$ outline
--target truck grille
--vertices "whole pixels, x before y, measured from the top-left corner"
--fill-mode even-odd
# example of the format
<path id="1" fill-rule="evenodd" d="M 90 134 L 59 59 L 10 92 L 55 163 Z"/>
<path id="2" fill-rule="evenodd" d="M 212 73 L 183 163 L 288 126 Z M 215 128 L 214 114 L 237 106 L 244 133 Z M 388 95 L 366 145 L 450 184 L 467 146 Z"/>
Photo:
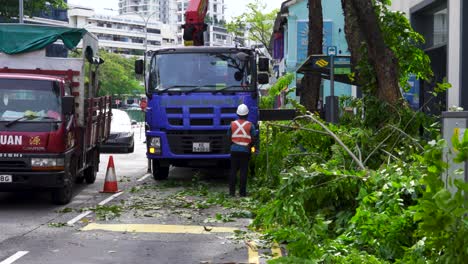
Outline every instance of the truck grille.
<path id="1" fill-rule="evenodd" d="M 169 114 L 182 114 L 183 112 L 182 108 L 166 108 L 166 113 Z"/>
<path id="2" fill-rule="evenodd" d="M 213 124 L 213 119 L 208 119 L 208 118 L 206 119 L 191 119 L 190 121 L 190 125 L 193 126 L 212 126 Z"/>
<path id="3" fill-rule="evenodd" d="M 229 154 L 229 148 L 228 139 L 226 133 L 228 131 L 200 131 L 196 132 L 192 131 L 183 132 L 179 131 L 180 132 L 167 132 L 167 137 L 171 152 L 175 154 L 196 154 L 200 155 L 215 154 Z M 193 152 L 193 142 L 210 142 L 210 152 Z"/>
<path id="4" fill-rule="evenodd" d="M 179 118 L 169 118 L 168 121 L 170 125 L 175 126 L 182 126 L 183 124 L 183 119 Z"/>
<path id="5" fill-rule="evenodd" d="M 4 161 L 0 161 L 0 169 L 5 168 L 26 168 L 27 166 L 27 165 L 24 161 L 16 160 L 2 160 Z"/>
<path id="6" fill-rule="evenodd" d="M 191 113 L 189 114 L 211 114 L 215 111 L 214 110 L 213 108 L 190 108 L 189 112 Z"/>
<path id="7" fill-rule="evenodd" d="M 223 118 L 222 117 L 221 122 L 220 124 L 224 126 L 227 126 L 231 124 L 231 122 L 235 120 L 235 118 Z"/>
<path id="8" fill-rule="evenodd" d="M 233 107 L 228 107 L 224 108 L 221 108 L 221 113 L 224 114 L 235 114 L 237 110 L 237 108 Z"/>

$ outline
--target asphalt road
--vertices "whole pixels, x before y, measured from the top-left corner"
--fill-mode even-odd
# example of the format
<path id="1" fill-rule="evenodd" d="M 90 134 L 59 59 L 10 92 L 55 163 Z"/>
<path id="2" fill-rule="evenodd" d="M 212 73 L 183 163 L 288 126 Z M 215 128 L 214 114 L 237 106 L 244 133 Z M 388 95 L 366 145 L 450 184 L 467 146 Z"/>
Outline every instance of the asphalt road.
<path id="1" fill-rule="evenodd" d="M 0 193 L 0 264 L 66 263 L 68 264 L 101 263 L 263 263 L 273 255 L 281 255 L 281 250 L 270 246 L 261 249 L 258 235 L 246 230 L 250 222 L 249 216 L 239 210 L 238 205 L 248 205 L 249 198 L 228 198 L 226 172 L 221 170 L 200 170 L 181 168 L 171 168 L 169 181 L 157 182 L 147 173 L 147 162 L 145 156 L 144 136 L 137 127 L 135 133 L 135 152 L 131 154 L 113 154 L 119 187 L 123 192 L 113 195 L 99 192 L 103 186 L 109 154 L 101 154 L 101 164 L 96 183 L 91 185 L 81 184 L 76 186 L 74 200 L 66 206 L 52 206 L 49 193 L 20 192 L 16 193 Z"/>

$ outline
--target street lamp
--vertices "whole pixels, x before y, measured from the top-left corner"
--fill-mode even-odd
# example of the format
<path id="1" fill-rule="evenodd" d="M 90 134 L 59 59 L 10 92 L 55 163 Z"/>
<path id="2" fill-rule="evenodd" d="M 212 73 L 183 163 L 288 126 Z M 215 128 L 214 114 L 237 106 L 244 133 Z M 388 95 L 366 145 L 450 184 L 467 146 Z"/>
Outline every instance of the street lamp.
<path id="1" fill-rule="evenodd" d="M 145 63 L 144 71 L 145 87 L 146 85 L 146 65 L 147 57 L 146 59 L 147 53 L 147 49 L 148 37 L 147 28 L 150 18 L 158 12 L 154 11 L 145 17 L 140 13 L 137 12 L 125 13 L 125 15 L 135 14 L 139 16 L 143 19 L 144 25 L 145 36 L 144 41 L 144 50 L 145 48 L 144 55 L 144 65 Z M 148 159 L 147 170 L 148 173 L 151 173 L 151 159 Z M 105 8 L 105 9 L 113 11 L 117 11 L 118 10 L 108 9 L 110 8 Z M 146 125 L 145 127 L 145 135 L 146 133 Z M 146 111 L 145 114 L 146 116 Z"/>

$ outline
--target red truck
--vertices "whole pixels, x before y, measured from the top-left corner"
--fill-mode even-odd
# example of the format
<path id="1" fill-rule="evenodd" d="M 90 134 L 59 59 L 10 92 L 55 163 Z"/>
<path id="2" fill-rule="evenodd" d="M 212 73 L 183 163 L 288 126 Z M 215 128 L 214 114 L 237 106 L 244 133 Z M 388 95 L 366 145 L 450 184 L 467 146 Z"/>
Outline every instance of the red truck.
<path id="1" fill-rule="evenodd" d="M 67 204 L 72 198 L 74 183 L 94 183 L 99 166 L 100 145 L 107 139 L 110 131 L 111 109 L 111 97 L 98 97 L 98 86 L 97 73 L 99 66 L 103 61 L 98 57 L 98 39 L 83 29 L 30 25 L 0 24 L 0 191 L 12 191 L 30 189 L 50 190 L 55 204 Z M 50 57 L 51 49 L 58 44 L 72 50 L 81 42 L 83 53 L 78 58 L 62 57 Z"/>

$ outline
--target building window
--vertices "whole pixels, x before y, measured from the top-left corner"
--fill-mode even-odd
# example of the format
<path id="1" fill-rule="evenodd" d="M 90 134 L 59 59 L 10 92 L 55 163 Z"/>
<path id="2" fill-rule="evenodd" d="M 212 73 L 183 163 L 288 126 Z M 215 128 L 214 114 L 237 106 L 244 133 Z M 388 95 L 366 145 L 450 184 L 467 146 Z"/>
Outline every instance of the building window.
<path id="1" fill-rule="evenodd" d="M 148 28 L 147 31 L 149 33 L 157 34 L 161 34 L 161 30 L 160 29 L 156 29 Z"/>
<path id="2" fill-rule="evenodd" d="M 448 40 L 448 34 L 447 13 L 447 9 L 445 9 L 438 12 L 434 13 L 434 18 L 433 37 L 433 41 L 434 41 L 433 45 L 436 46 L 446 44 Z"/>

